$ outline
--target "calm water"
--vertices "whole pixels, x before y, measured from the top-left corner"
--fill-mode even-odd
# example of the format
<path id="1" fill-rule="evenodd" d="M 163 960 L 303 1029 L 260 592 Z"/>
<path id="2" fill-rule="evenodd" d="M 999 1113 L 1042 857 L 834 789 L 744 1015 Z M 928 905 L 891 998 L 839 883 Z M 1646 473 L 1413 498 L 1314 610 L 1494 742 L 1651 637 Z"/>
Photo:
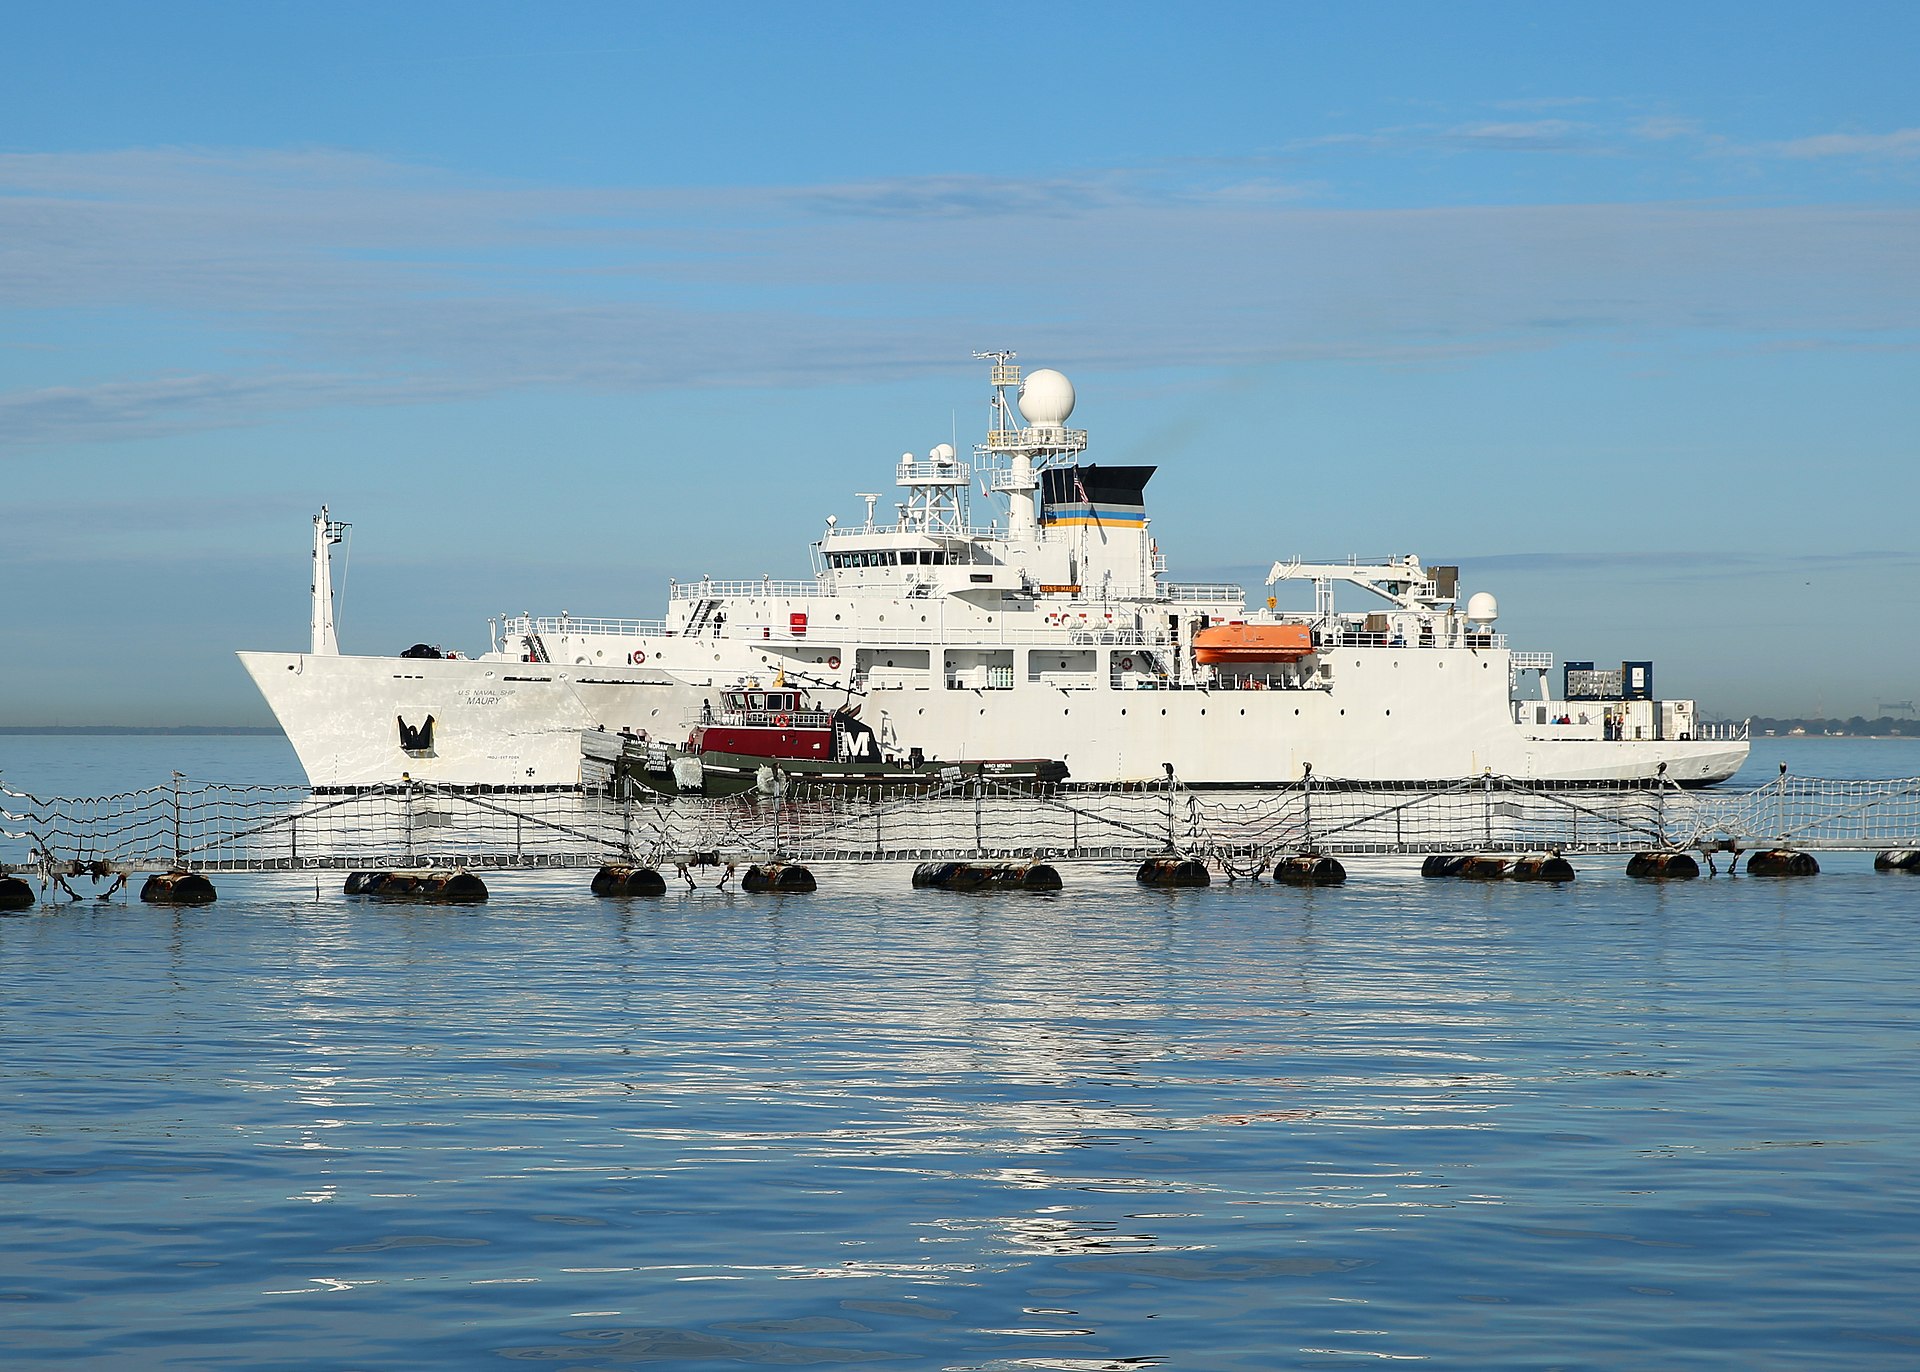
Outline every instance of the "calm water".
<path id="1" fill-rule="evenodd" d="M 493 878 L 494 901 L 468 911 L 378 908 L 294 877 L 221 878 L 218 905 L 184 913 L 88 903 L 0 921 L 0 1359 L 27 1367 L 466 1368 L 527 1361 L 574 1368 L 886 1365 L 936 1369 L 1342 1367 L 1405 1359 L 1458 1368 L 1909 1368 L 1920 1364 L 1919 882 L 1838 857 L 1810 881 L 1712 880 L 1651 889 L 1590 858 L 1565 889 L 1420 881 L 1408 863 L 1354 861 L 1346 888 L 1142 893 L 1124 873 L 1071 872 L 1062 898 L 910 894 L 902 869 L 826 870 L 818 896 L 594 901 L 581 875 Z M 17 788 L 67 792 L 163 782 L 174 766 L 199 779 L 296 779 L 277 739 L 0 739 L 0 775 Z M 1920 774 L 1920 745 L 1780 741 L 1756 746 L 1756 772 Z"/>

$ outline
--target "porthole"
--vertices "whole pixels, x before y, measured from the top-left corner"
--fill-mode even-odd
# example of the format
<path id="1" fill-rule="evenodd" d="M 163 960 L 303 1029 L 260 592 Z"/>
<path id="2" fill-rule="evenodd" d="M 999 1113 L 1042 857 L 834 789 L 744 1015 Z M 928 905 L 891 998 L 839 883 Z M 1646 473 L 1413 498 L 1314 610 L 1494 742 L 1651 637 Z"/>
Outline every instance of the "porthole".
<path id="1" fill-rule="evenodd" d="M 1167 714 L 1167 710 L 1163 707 L 1160 712 L 1163 717 Z"/>
<path id="2" fill-rule="evenodd" d="M 1243 707 L 1239 712 L 1241 716 L 1244 716 L 1246 712 Z"/>
<path id="3" fill-rule="evenodd" d="M 1343 716 L 1347 713 L 1343 707 L 1339 712 L 1340 715 Z"/>
<path id="4" fill-rule="evenodd" d="M 1063 708 L 1063 716 L 1070 715 L 1070 708 Z"/>
<path id="5" fill-rule="evenodd" d="M 1385 710 L 1385 715 L 1389 717 L 1391 716 L 1391 709 Z"/>
<path id="6" fill-rule="evenodd" d="M 1301 713 L 1299 708 L 1296 707 L 1294 710 L 1294 713 L 1297 717 Z"/>
<path id="7" fill-rule="evenodd" d="M 1205 716 L 1207 712 L 1205 708 L 1202 708 L 1199 712 L 1201 716 Z"/>

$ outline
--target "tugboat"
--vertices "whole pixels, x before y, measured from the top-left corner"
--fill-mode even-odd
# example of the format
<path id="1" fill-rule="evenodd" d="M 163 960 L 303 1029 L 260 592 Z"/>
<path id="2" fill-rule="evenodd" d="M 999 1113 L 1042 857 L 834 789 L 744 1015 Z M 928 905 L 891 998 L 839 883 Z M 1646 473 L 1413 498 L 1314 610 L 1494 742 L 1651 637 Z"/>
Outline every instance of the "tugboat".
<path id="1" fill-rule="evenodd" d="M 978 776 L 1024 790 L 1047 790 L 1068 778 L 1068 766 L 1053 759 L 996 759 L 952 763 L 926 758 L 917 746 L 901 756 L 884 747 L 876 731 L 858 718 L 859 706 L 850 704 L 829 710 L 817 706 L 806 691 L 777 678 L 770 689 L 750 680 L 722 692 L 719 710 L 706 701 L 684 747 L 639 738 L 625 743 L 613 770 L 664 794 L 722 796 L 798 783 L 840 787 L 891 787 L 932 790 Z"/>

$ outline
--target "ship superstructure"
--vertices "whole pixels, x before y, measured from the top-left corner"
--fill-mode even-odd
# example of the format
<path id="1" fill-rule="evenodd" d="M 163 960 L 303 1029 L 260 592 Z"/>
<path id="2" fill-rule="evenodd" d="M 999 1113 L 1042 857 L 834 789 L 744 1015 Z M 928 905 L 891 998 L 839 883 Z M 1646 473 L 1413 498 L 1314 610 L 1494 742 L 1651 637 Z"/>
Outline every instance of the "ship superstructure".
<path id="1" fill-rule="evenodd" d="M 861 492 L 865 517 L 844 526 L 832 515 L 812 547 L 812 578 L 673 581 L 663 620 L 517 616 L 493 620 L 490 649 L 477 656 L 344 657 L 336 651 L 326 562 L 340 525 L 316 520 L 312 652 L 241 654 L 316 785 L 347 787 L 411 778 L 468 786 L 572 786 L 580 783 L 580 731 L 606 729 L 680 741 L 703 707 L 744 680 L 779 678 L 857 703 L 886 747 L 959 761 L 1015 756 L 1063 759 L 1077 784 L 1135 781 L 1174 771 L 1191 786 L 1262 786 L 1298 780 L 1307 766 L 1325 779 L 1416 781 L 1495 773 L 1538 781 L 1724 780 L 1745 760 L 1745 737 L 1707 738 L 1692 701 L 1653 699 L 1650 663 L 1625 663 L 1617 675 L 1570 664 L 1562 697 L 1551 697 L 1552 656 L 1510 650 L 1491 594 L 1460 597 L 1457 571 L 1409 555 L 1368 561 L 1274 563 L 1267 583 L 1310 582 L 1312 610 L 1280 610 L 1276 595 L 1250 610 L 1241 585 L 1172 582 L 1146 510 L 1153 467 L 1087 461 L 1088 433 L 1068 427 L 1076 397 L 1068 379 L 1050 368 L 1023 373 L 1013 353 L 987 353 L 993 396 L 985 436 L 966 460 L 948 442 L 897 460 L 890 516 L 878 492 Z M 996 503 L 996 519 L 974 524 L 974 494 Z M 1364 610 L 1335 606 L 1340 589 L 1370 597 Z"/>

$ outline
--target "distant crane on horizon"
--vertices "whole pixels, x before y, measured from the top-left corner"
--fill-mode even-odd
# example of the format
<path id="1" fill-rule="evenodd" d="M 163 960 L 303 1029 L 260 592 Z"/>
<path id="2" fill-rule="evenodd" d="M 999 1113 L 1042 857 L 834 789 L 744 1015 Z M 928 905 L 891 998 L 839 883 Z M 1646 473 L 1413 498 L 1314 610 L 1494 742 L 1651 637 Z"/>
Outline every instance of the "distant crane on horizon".
<path id="1" fill-rule="evenodd" d="M 1903 712 L 1911 715 L 1915 713 L 1916 707 L 1914 701 L 1909 700 L 1900 702 L 1881 703 L 1878 707 L 1883 714 L 1890 714 L 1894 712 Z"/>

